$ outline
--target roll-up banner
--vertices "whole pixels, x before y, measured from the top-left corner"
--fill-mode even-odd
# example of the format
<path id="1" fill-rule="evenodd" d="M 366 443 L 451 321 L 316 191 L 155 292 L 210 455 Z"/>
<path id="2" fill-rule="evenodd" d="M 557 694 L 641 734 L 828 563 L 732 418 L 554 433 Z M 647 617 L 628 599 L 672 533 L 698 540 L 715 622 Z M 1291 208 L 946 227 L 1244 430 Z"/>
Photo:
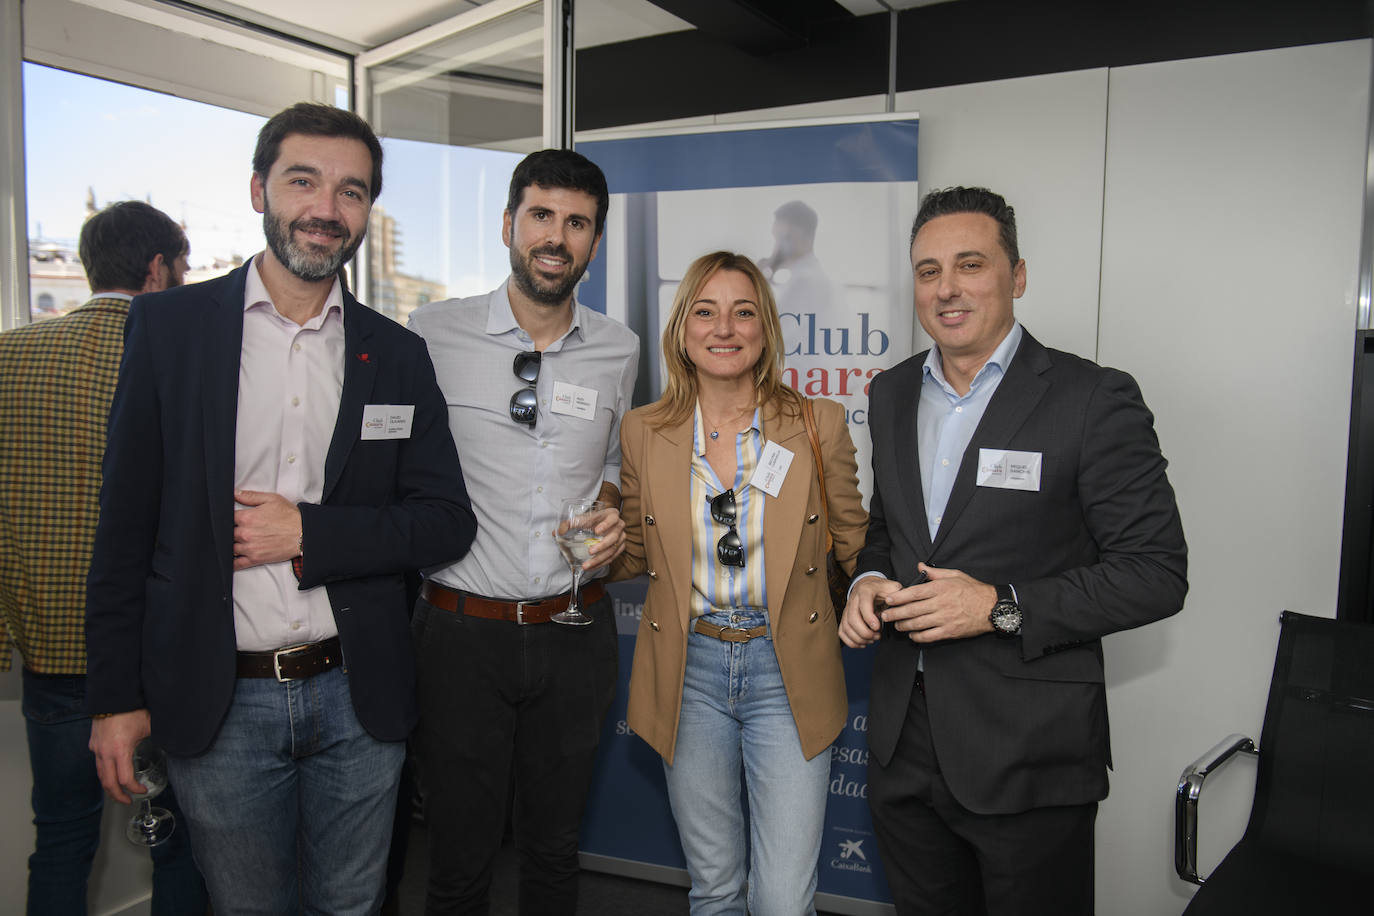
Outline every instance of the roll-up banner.
<path id="1" fill-rule="evenodd" d="M 653 402 L 662 391 L 660 338 L 679 282 L 692 259 L 721 248 L 749 255 L 765 271 L 778 302 L 786 351 L 785 381 L 806 396 L 833 398 L 844 407 L 858 456 L 860 485 L 866 503 L 871 490 L 870 441 L 866 421 L 868 383 L 874 375 L 910 355 L 913 325 L 908 233 L 917 207 L 917 118 L 908 113 L 855 119 L 821 119 L 650 133 L 577 143 L 577 149 L 604 169 L 612 193 L 609 215 L 599 254 L 577 292 L 581 302 L 626 322 L 643 340 L 635 406 Z M 646 586 L 635 580 L 611 587 L 620 636 L 620 686 L 601 740 L 600 757 L 580 839 L 585 863 L 591 867 L 686 884 L 684 863 L 664 785 L 661 759 L 629 730 L 625 717 L 634 642 Z M 860 914 L 892 911 L 867 807 L 866 728 L 871 654 L 845 650 L 844 655 L 850 716 L 831 750 L 830 796 L 821 848 L 818 907 L 824 911 Z"/>

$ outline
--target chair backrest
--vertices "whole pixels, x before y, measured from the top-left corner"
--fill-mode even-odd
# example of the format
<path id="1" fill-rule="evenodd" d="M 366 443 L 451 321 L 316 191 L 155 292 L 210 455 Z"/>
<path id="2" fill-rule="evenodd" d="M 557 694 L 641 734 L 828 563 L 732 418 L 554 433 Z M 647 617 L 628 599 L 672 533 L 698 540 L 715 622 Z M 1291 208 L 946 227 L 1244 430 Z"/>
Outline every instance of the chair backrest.
<path id="1" fill-rule="evenodd" d="M 1246 835 L 1265 847 L 1323 865 L 1374 875 L 1374 625 L 1307 616 L 1285 611 L 1261 738 L 1255 799 Z"/>

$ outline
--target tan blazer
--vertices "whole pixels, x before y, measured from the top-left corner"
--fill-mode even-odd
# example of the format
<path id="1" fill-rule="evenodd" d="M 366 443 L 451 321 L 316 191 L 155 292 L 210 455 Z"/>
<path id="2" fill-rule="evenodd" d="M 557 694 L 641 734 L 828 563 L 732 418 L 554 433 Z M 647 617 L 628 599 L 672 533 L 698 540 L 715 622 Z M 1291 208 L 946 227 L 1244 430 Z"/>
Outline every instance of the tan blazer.
<path id="1" fill-rule="evenodd" d="M 629 412 L 621 426 L 622 463 L 621 479 L 627 546 L 612 568 L 613 579 L 647 573 L 651 581 L 637 636 L 630 687 L 628 724 L 671 765 L 673 759 L 684 683 L 691 585 L 691 549 L 689 483 L 692 443 L 692 416 L 674 427 L 658 429 L 645 421 L 656 408 L 652 405 Z M 809 759 L 826 749 L 844 727 L 848 709 L 835 616 L 828 597 L 822 505 L 811 448 L 802 418 L 781 415 L 774 403 L 763 409 L 763 437 L 791 451 L 794 456 L 778 497 L 769 499 L 763 520 L 769 621 L 779 665 L 804 754 Z M 835 554 L 848 573 L 864 541 L 868 521 L 858 489 L 855 453 L 840 404 L 816 399 L 814 411 L 821 443 Z"/>

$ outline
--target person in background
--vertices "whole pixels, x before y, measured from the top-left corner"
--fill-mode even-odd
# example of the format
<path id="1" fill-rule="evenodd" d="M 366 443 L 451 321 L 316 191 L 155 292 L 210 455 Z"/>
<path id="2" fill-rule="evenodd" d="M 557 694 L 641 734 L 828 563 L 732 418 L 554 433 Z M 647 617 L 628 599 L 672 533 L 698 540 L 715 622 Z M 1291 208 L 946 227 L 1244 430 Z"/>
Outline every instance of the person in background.
<path id="1" fill-rule="evenodd" d="M 650 582 L 636 642 L 629 698 L 628 725 L 663 757 L 669 797 L 691 877 L 691 913 L 784 916 L 814 913 L 818 862 L 830 770 L 830 745 L 843 728 L 848 711 L 835 614 L 827 584 L 827 530 L 841 568 L 851 571 L 866 530 L 852 443 L 841 406 L 829 400 L 811 401 L 825 476 L 822 489 L 803 413 L 804 398 L 781 382 L 784 351 L 777 309 L 768 282 L 746 256 L 717 251 L 693 261 L 677 291 L 662 343 L 667 388 L 659 402 L 630 412 L 621 430 L 626 550 L 612 568 L 616 578 L 647 572 Z M 747 824 L 739 791 L 741 773 L 748 789 Z"/>
<path id="2" fill-rule="evenodd" d="M 32 802 L 37 845 L 29 861 L 27 912 L 49 916 L 86 913 L 89 875 L 99 843 L 104 797 L 89 744 L 90 720 L 86 710 L 85 582 L 95 533 L 107 417 L 116 382 L 130 300 L 137 295 L 180 286 L 187 268 L 188 242 L 182 228 L 163 212 L 141 201 L 123 201 L 95 213 L 82 226 L 78 250 L 93 296 L 70 314 L 0 333 L 0 515 L 0 597 L 6 626 L 0 633 L 0 670 L 9 670 L 12 647 L 22 655 L 22 700 L 33 780 Z M 152 912 L 157 916 L 204 913 L 207 902 L 205 886 L 193 862 L 186 829 L 150 850 L 154 862 Z M 158 804 L 179 815 L 173 786 L 160 794 Z"/>

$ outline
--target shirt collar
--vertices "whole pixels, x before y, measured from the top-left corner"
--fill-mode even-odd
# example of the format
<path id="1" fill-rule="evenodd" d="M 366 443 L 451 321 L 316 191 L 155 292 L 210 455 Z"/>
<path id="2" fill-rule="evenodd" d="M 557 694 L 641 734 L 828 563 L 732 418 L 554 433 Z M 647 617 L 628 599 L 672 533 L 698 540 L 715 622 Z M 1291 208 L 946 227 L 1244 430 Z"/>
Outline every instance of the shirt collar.
<path id="1" fill-rule="evenodd" d="M 283 320 L 288 320 L 278 312 L 262 280 L 258 268 L 259 255 L 255 255 L 249 263 L 245 285 L 244 304 L 245 312 L 255 307 L 265 306 Z M 333 313 L 341 314 L 343 305 L 341 284 L 336 276 L 320 314 L 301 327 L 318 327 Z"/>
<path id="2" fill-rule="evenodd" d="M 509 295 L 510 276 L 490 297 L 486 333 L 495 336 L 521 331 L 510 304 Z M 572 333 L 576 333 L 580 342 L 585 342 L 585 320 L 583 314 L 585 307 L 580 304 L 574 295 L 572 325 L 559 339 L 560 342 Z M 558 350 L 558 343 L 548 349 Z"/>
<path id="3" fill-rule="evenodd" d="M 133 296 L 123 292 L 109 291 L 99 291 L 91 294 L 90 299 L 116 299 L 131 303 Z"/>
<path id="4" fill-rule="evenodd" d="M 1019 346 L 1024 331 L 1018 320 L 1014 320 L 1012 327 L 983 366 L 979 370 L 970 384 L 969 393 L 973 393 L 992 372 L 1004 373 Z M 923 378 L 930 378 L 947 391 L 953 392 L 952 386 L 948 382 L 943 372 L 942 358 L 937 344 L 933 344 L 923 365 Z"/>

